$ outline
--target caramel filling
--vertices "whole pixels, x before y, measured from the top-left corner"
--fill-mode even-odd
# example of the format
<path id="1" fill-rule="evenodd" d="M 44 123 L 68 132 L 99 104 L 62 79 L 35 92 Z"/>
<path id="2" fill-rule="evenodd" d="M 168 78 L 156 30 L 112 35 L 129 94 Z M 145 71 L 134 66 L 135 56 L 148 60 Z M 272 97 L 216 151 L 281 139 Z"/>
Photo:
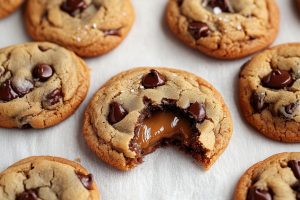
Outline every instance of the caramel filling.
<path id="1" fill-rule="evenodd" d="M 157 146 L 162 139 L 174 139 L 178 137 L 180 141 L 184 144 L 189 142 L 190 137 L 191 139 L 192 128 L 191 123 L 187 120 L 170 112 L 163 111 L 161 112 L 157 112 L 152 114 L 150 118 L 146 118 L 138 128 L 137 133 L 137 138 L 136 142 L 140 145 L 140 147 L 145 153 L 149 153 L 153 150 L 151 147 Z"/>

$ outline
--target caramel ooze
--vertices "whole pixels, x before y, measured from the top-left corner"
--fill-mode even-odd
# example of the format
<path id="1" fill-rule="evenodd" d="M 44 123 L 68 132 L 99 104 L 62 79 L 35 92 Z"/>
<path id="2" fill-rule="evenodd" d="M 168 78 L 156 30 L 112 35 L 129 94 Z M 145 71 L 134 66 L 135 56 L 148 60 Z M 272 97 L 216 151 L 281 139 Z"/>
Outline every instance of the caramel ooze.
<path id="1" fill-rule="evenodd" d="M 143 150 L 148 147 L 156 145 L 161 139 L 165 138 L 169 138 L 169 139 L 178 134 L 183 137 L 184 141 L 188 140 L 191 135 L 191 126 L 190 122 L 182 117 L 176 115 L 170 112 L 164 111 L 153 113 L 151 117 L 144 120 L 138 128 L 137 137 L 137 142 Z"/>

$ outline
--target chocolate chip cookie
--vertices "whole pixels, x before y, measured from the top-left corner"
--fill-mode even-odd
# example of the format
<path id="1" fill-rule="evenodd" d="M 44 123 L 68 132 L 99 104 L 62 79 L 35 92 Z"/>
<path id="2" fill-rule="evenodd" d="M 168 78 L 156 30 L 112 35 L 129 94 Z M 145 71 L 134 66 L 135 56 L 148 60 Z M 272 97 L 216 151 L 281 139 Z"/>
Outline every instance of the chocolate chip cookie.
<path id="1" fill-rule="evenodd" d="M 19 200 L 37 200 L 41 199 L 48 200 L 99 200 L 99 193 L 95 182 L 93 179 L 93 175 L 91 174 L 79 164 L 62 158 L 46 156 L 38 156 L 34 157 L 30 157 L 20 161 L 11 166 L 0 174 L 0 200 L 10 200 L 14 199 Z"/>
<path id="2" fill-rule="evenodd" d="M 89 75 L 88 70 L 84 61 L 71 52 L 59 46 L 49 43 L 27 43 L 0 49 L 0 127 L 13 128 L 45 128 L 57 124 L 65 119 L 73 113 L 85 98 L 89 85 Z"/>
<path id="3" fill-rule="evenodd" d="M 0 0 L 0 19 L 5 17 L 12 13 L 13 12 L 23 3 L 23 0 Z"/>
<path id="4" fill-rule="evenodd" d="M 234 200 L 300 200 L 300 152 L 295 153 L 283 153 L 274 155 L 265 160 L 260 162 L 249 168 L 241 178 L 236 188 L 235 196 Z"/>
<path id="5" fill-rule="evenodd" d="M 169 27 L 176 36 L 189 46 L 198 50 L 210 56 L 223 59 L 234 59 L 241 58 L 260 50 L 270 45 L 274 40 L 278 32 L 279 20 L 279 12 L 275 0 L 169 0 L 166 17 Z"/>
<path id="6" fill-rule="evenodd" d="M 85 113 L 83 131 L 87 143 L 97 156 L 109 164 L 117 168 L 125 170 L 131 169 L 141 163 L 144 156 L 154 151 L 161 146 L 174 145 L 185 151 L 194 157 L 196 161 L 207 169 L 211 167 L 227 146 L 232 134 L 232 122 L 230 114 L 220 94 L 209 83 L 193 74 L 183 71 L 166 68 L 137 68 L 123 72 L 117 75 L 110 80 L 96 92 Z"/>
<path id="7" fill-rule="evenodd" d="M 241 109 L 247 121 L 259 131 L 259 132 L 272 139 L 284 142 L 300 142 L 300 58 L 300 44 L 284 44 L 267 50 L 256 56 L 247 63 L 245 65 L 240 74 L 240 99 Z"/>
<path id="8" fill-rule="evenodd" d="M 134 19 L 134 11 L 130 0 L 58 0 L 54 1 L 44 0 L 28 0 L 25 15 L 25 20 L 28 33 L 36 40 L 41 41 L 50 41 L 61 45 L 72 50 L 79 55 L 85 57 L 95 56 L 103 54 L 115 48 L 125 38 L 132 26 Z"/>

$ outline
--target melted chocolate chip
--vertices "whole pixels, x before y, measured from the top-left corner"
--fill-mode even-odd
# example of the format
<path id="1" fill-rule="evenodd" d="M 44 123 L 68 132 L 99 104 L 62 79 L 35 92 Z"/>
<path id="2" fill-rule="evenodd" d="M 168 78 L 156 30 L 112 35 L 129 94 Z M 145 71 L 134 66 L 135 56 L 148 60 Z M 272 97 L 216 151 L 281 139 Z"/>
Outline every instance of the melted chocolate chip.
<path id="1" fill-rule="evenodd" d="M 288 165 L 292 170 L 294 174 L 297 179 L 300 179 L 300 160 L 290 160 L 288 163 Z"/>
<path id="2" fill-rule="evenodd" d="M 105 36 L 119 36 L 120 35 L 119 30 L 120 29 L 109 29 L 107 30 L 102 30 Z"/>
<path id="3" fill-rule="evenodd" d="M 266 93 L 258 93 L 254 92 L 251 97 L 251 104 L 253 108 L 256 112 L 260 112 L 264 109 L 265 105 L 265 104 L 264 100 L 266 95 L 264 94 Z"/>
<path id="4" fill-rule="evenodd" d="M 166 81 L 164 76 L 163 76 L 156 70 L 152 69 L 151 68 L 150 73 L 149 73 L 143 77 L 142 81 L 142 85 L 146 88 L 155 88 L 155 87 L 164 85 Z"/>
<path id="5" fill-rule="evenodd" d="M 122 105 L 116 102 L 112 102 L 110 105 L 110 109 L 108 117 L 108 120 L 110 124 L 114 124 L 122 120 L 128 113 L 123 107 Z"/>
<path id="6" fill-rule="evenodd" d="M 272 200 L 272 196 L 271 195 L 268 191 L 260 189 L 255 187 L 251 187 L 249 190 L 247 198 L 247 200 Z"/>
<path id="7" fill-rule="evenodd" d="M 21 83 L 18 84 L 18 82 L 16 85 L 12 85 L 13 88 L 16 93 L 21 97 L 27 94 L 31 91 L 33 90 L 34 86 L 32 82 L 28 80 L 22 80 Z"/>
<path id="8" fill-rule="evenodd" d="M 298 108 L 299 104 L 298 102 L 294 103 L 291 103 L 287 105 L 280 108 L 279 110 L 279 114 L 280 114 L 287 119 L 293 119 L 295 110 Z"/>
<path id="9" fill-rule="evenodd" d="M 91 174 L 85 175 L 79 172 L 76 173 L 76 174 L 79 179 L 84 187 L 89 190 L 92 190 L 93 188 L 93 175 Z"/>
<path id="10" fill-rule="evenodd" d="M 208 6 L 210 6 L 212 8 L 218 7 L 219 8 L 223 11 L 221 12 L 229 12 L 229 8 L 227 4 L 226 0 L 211 0 L 208 2 Z"/>
<path id="11" fill-rule="evenodd" d="M 66 12 L 70 14 L 70 15 L 74 15 L 73 14 L 76 10 L 80 10 L 80 11 L 84 10 L 87 6 L 87 5 L 84 0 L 68 0 L 64 1 L 61 5 L 61 9 Z"/>
<path id="12" fill-rule="evenodd" d="M 0 99 L 3 101 L 9 101 L 14 99 L 18 97 L 18 94 L 14 90 L 12 85 L 12 81 L 10 80 L 8 80 L 6 81 L 0 85 Z"/>
<path id="13" fill-rule="evenodd" d="M 177 0 L 178 7 L 179 6 L 181 6 L 183 2 L 183 0 Z"/>
<path id="14" fill-rule="evenodd" d="M 296 183 L 296 184 L 292 186 L 292 188 L 296 193 L 296 200 L 300 200 L 300 182 Z"/>
<path id="15" fill-rule="evenodd" d="M 201 122 L 205 119 L 206 115 L 206 112 L 204 104 L 196 102 L 190 105 L 190 106 L 187 110 L 189 114 L 191 114 L 192 117 L 196 120 L 198 121 L 196 122 Z"/>
<path id="16" fill-rule="evenodd" d="M 291 76 L 289 72 L 284 70 L 274 69 L 276 70 L 274 70 L 262 79 L 262 82 L 265 87 L 268 87 L 274 89 L 281 89 L 291 85 L 293 82 L 292 76 Z"/>
<path id="17" fill-rule="evenodd" d="M 197 40 L 201 38 L 202 37 L 207 37 L 209 34 L 210 29 L 209 28 L 207 24 L 202 22 L 191 22 L 190 24 L 189 22 L 188 29 L 189 33 L 192 35 L 195 40 Z"/>
<path id="18" fill-rule="evenodd" d="M 62 92 L 61 89 L 56 89 L 54 90 L 46 96 L 47 102 L 51 105 L 53 105 L 59 102 L 63 95 L 62 96 Z"/>
<path id="19" fill-rule="evenodd" d="M 22 194 L 17 195 L 16 200 L 38 200 L 38 197 L 35 191 L 33 190 L 28 190 L 21 193 Z"/>
<path id="20" fill-rule="evenodd" d="M 37 64 L 33 70 L 33 77 L 38 81 L 44 82 L 48 80 L 53 74 L 53 70 L 51 66 L 47 64 Z"/>
<path id="21" fill-rule="evenodd" d="M 289 114 L 293 114 L 297 107 L 298 107 L 298 103 L 292 103 L 286 106 L 285 107 L 285 112 Z"/>

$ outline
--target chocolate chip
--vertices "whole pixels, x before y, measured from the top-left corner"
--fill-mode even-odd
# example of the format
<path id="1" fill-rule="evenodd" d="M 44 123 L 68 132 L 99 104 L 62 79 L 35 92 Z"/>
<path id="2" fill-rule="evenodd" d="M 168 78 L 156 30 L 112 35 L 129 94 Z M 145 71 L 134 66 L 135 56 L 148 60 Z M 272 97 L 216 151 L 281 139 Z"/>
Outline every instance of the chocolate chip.
<path id="1" fill-rule="evenodd" d="M 208 6 L 210 6 L 212 8 L 218 7 L 219 8 L 223 11 L 221 12 L 229 12 L 229 8 L 227 4 L 226 0 L 211 0 L 208 2 Z"/>
<path id="2" fill-rule="evenodd" d="M 50 48 L 45 46 L 39 45 L 38 47 L 41 52 L 45 52 L 49 50 Z"/>
<path id="3" fill-rule="evenodd" d="M 181 6 L 184 0 L 177 0 L 178 7 L 179 6 Z"/>
<path id="4" fill-rule="evenodd" d="M 47 102 L 51 105 L 53 105 L 59 102 L 63 95 L 62 96 L 62 92 L 61 89 L 56 89 L 54 90 L 46 96 Z"/>
<path id="5" fill-rule="evenodd" d="M 146 88 L 155 88 L 155 87 L 164 85 L 166 81 L 164 76 L 163 76 L 156 70 L 152 69 L 151 68 L 150 73 L 149 73 L 143 77 L 142 81 L 142 85 Z"/>
<path id="6" fill-rule="evenodd" d="M 93 175 L 91 174 L 85 175 L 79 172 L 76 173 L 76 174 L 79 179 L 84 187 L 89 190 L 92 190 L 93 188 Z"/>
<path id="7" fill-rule="evenodd" d="M 286 113 L 291 114 L 293 114 L 297 107 L 298 107 L 298 103 L 292 103 L 290 104 L 286 106 L 285 105 L 285 109 Z"/>
<path id="8" fill-rule="evenodd" d="M 272 196 L 271 195 L 268 191 L 260 189 L 255 187 L 251 187 L 248 192 L 247 200 L 272 200 Z"/>
<path id="9" fill-rule="evenodd" d="M 297 179 L 300 179 L 300 160 L 290 160 L 288 163 L 288 165 L 292 170 L 294 174 Z"/>
<path id="10" fill-rule="evenodd" d="M 12 86 L 12 81 L 10 80 L 8 80 L 6 81 L 0 85 L 0 99 L 3 101 L 9 101 L 14 99 L 18 97 L 18 95 L 14 90 Z"/>
<path id="11" fill-rule="evenodd" d="M 294 117 L 294 113 L 297 108 L 298 108 L 299 104 L 298 102 L 294 103 L 291 103 L 287 105 L 280 108 L 279 110 L 280 114 L 281 114 L 288 119 L 292 119 Z"/>
<path id="12" fill-rule="evenodd" d="M 109 35 L 112 36 L 119 36 L 120 34 L 119 33 L 119 29 L 109 29 L 107 30 L 102 30 L 102 31 L 106 37 L 107 36 Z"/>
<path id="13" fill-rule="evenodd" d="M 31 129 L 33 127 L 29 124 L 25 124 L 20 127 L 23 129 Z"/>
<path id="14" fill-rule="evenodd" d="M 266 95 L 264 94 L 266 93 L 260 93 L 254 92 L 251 97 L 251 104 L 253 108 L 256 112 L 260 112 L 264 109 L 265 105 L 265 104 L 264 100 Z"/>
<path id="15" fill-rule="evenodd" d="M 70 15 L 74 15 L 73 14 L 76 10 L 80 10 L 80 11 L 84 10 L 87 6 L 87 5 L 84 0 L 68 0 L 64 1 L 61 5 L 61 9 L 66 12 L 70 14 Z"/>
<path id="16" fill-rule="evenodd" d="M 109 113 L 108 118 L 109 123 L 114 124 L 122 120 L 128 113 L 123 107 L 122 105 L 116 102 L 112 102 L 110 105 L 110 109 Z"/>
<path id="17" fill-rule="evenodd" d="M 32 82 L 28 80 L 19 80 L 21 81 L 17 81 L 14 86 L 14 84 L 12 84 L 12 86 L 15 92 L 21 97 L 27 94 L 31 91 L 33 90 L 34 86 Z"/>
<path id="18" fill-rule="evenodd" d="M 293 81 L 292 77 L 288 71 L 276 69 L 267 75 L 268 76 L 263 77 L 262 82 L 265 87 L 268 87 L 274 89 L 281 89 L 291 85 L 293 82 Z"/>
<path id="19" fill-rule="evenodd" d="M 202 37 L 207 37 L 209 34 L 210 29 L 209 28 L 207 24 L 202 22 L 191 22 L 190 24 L 189 22 L 188 29 L 189 33 L 192 35 L 195 40 L 197 40 L 201 38 Z"/>
<path id="20" fill-rule="evenodd" d="M 296 193 L 296 200 L 300 200 L 300 182 L 296 183 L 296 184 L 292 186 L 292 188 Z"/>
<path id="21" fill-rule="evenodd" d="M 21 193 L 22 194 L 17 195 L 16 200 L 38 200 L 38 197 L 35 191 L 33 190 L 28 190 Z"/>
<path id="22" fill-rule="evenodd" d="M 191 104 L 189 108 L 187 110 L 189 114 L 191 114 L 192 117 L 196 120 L 198 121 L 196 122 L 201 122 L 205 119 L 206 115 L 206 112 L 204 104 L 202 103 L 194 102 L 196 103 Z"/>
<path id="23" fill-rule="evenodd" d="M 48 80 L 53 74 L 53 70 L 51 66 L 47 64 L 38 64 L 34 67 L 33 72 L 33 77 L 38 81 L 44 82 Z"/>

